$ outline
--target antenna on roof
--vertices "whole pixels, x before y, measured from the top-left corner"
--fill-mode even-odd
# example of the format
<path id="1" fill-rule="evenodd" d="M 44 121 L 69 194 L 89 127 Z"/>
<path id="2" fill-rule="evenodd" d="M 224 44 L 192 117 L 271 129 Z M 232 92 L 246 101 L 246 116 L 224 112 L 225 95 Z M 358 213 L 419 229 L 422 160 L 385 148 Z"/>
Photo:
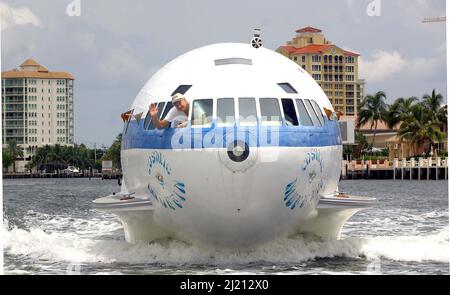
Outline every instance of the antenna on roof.
<path id="1" fill-rule="evenodd" d="M 254 30 L 254 37 L 252 38 L 250 43 L 253 48 L 259 48 L 263 46 L 261 37 L 260 39 L 261 29 L 257 28 L 256 28 Z"/>

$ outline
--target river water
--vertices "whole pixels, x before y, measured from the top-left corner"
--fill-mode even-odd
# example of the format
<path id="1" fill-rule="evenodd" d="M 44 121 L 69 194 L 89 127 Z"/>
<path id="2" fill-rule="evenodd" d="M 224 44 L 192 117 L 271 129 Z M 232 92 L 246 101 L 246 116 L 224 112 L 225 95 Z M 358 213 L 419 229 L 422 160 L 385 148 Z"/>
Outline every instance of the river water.
<path id="1" fill-rule="evenodd" d="M 26 180 L 3 180 L 4 220 L 4 274 L 449 274 L 450 249 L 449 245 L 448 188 L 447 181 L 425 181 L 349 180 L 340 182 L 340 190 L 356 195 L 375 196 L 378 200 L 376 207 L 360 212 L 349 220 L 343 230 L 342 239 L 325 241 L 309 236 L 300 235 L 275 241 L 254 250 L 245 252 L 204 249 L 174 240 L 168 240 L 155 243 L 129 244 L 125 242 L 121 222 L 113 215 L 92 210 L 91 200 L 120 190 L 115 180 L 87 179 L 26 179 Z"/>

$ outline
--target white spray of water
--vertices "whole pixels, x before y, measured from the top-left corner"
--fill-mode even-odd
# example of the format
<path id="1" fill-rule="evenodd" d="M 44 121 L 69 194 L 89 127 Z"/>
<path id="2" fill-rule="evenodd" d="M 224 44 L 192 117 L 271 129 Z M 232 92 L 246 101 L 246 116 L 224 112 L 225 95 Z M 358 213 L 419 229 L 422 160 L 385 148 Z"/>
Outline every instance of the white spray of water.
<path id="1" fill-rule="evenodd" d="M 89 220 L 56 216 L 46 216 L 41 213 L 38 217 L 40 224 L 31 224 L 28 230 L 7 227 L 7 221 L 3 232 L 5 250 L 8 255 L 26 256 L 34 260 L 61 261 L 69 261 L 83 263 L 111 263 L 115 262 L 135 264 L 142 263 L 174 265 L 242 265 L 256 262 L 279 263 L 298 263 L 317 258 L 336 257 L 340 256 L 354 258 L 365 257 L 372 260 L 382 257 L 393 260 L 421 262 L 425 261 L 446 262 L 450 261 L 449 231 L 447 227 L 428 235 L 359 237 L 351 237 L 340 240 L 329 240 L 325 241 L 301 235 L 295 237 L 276 240 L 251 251 L 227 251 L 202 248 L 174 240 L 167 240 L 150 243 L 128 244 L 122 238 L 123 234 L 120 230 L 115 236 L 104 236 L 121 228 L 121 224 L 116 220 L 91 219 Z"/>

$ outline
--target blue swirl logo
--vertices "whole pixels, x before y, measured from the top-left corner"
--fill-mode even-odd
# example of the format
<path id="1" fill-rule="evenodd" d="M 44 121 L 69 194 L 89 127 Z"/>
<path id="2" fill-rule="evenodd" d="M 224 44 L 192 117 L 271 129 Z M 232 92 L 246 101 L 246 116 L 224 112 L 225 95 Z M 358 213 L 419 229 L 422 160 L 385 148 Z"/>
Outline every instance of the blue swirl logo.
<path id="1" fill-rule="evenodd" d="M 151 199 L 161 204 L 165 208 L 173 210 L 183 208 L 184 203 L 186 200 L 186 191 L 185 184 L 182 182 L 173 178 L 172 171 L 168 162 L 165 158 L 162 153 L 158 151 L 154 151 L 149 157 L 147 161 L 147 170 L 149 177 L 151 175 L 150 182 L 147 186 L 148 191 Z"/>
<path id="2" fill-rule="evenodd" d="M 320 197 L 320 192 L 324 186 L 324 182 L 322 177 L 324 166 L 324 162 L 318 149 L 314 149 L 306 154 L 306 156 L 302 163 L 298 177 L 293 181 L 289 182 L 284 189 L 284 202 L 286 207 L 292 210 L 302 208 L 308 204 L 313 204 L 317 203 Z M 316 163 L 316 166 L 311 164 Z"/>

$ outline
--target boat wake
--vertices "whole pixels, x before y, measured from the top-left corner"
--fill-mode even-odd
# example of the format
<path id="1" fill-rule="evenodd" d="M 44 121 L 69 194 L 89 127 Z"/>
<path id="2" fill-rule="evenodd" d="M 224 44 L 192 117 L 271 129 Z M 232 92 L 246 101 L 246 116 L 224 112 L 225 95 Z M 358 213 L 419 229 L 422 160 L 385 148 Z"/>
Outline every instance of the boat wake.
<path id="1" fill-rule="evenodd" d="M 138 264 L 155 264 L 168 266 L 193 265 L 225 266 L 230 265 L 247 265 L 255 263 L 272 264 L 294 264 L 321 258 L 341 257 L 372 260 L 383 258 L 396 261 L 431 262 L 450 262 L 449 235 L 448 226 L 428 235 L 357 237 L 348 237 L 341 240 L 322 240 L 312 236 L 300 235 L 294 237 L 279 239 L 250 251 L 230 251 L 206 249 L 175 240 L 163 240 L 151 243 L 129 244 L 123 238 L 122 224 L 113 216 L 107 215 L 89 219 L 55 216 L 31 212 L 25 219 L 25 229 L 9 225 L 6 219 L 4 231 L 5 266 L 7 270 L 8 256 L 18 256 L 22 259 L 36 262 L 113 263 Z"/>

